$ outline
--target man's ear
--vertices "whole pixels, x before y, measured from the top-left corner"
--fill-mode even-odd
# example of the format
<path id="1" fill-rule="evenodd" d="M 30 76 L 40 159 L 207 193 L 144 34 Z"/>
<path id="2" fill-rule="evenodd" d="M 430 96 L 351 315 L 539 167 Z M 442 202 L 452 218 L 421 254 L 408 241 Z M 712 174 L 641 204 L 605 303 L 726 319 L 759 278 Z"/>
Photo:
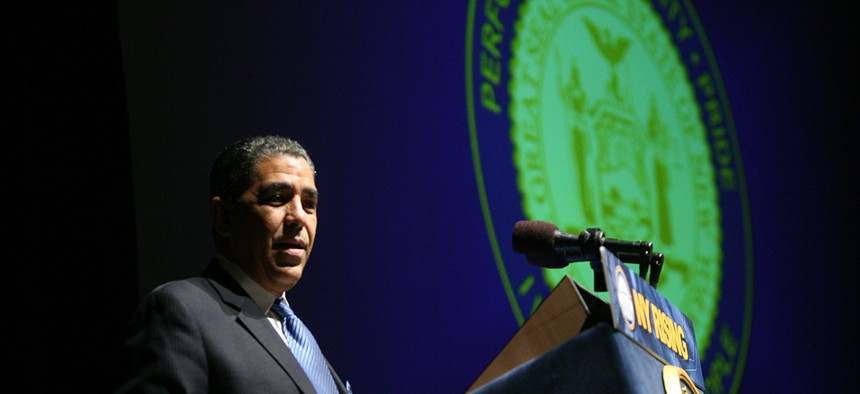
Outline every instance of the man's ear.
<path id="1" fill-rule="evenodd" d="M 231 232 L 230 209 L 229 204 L 220 198 L 219 196 L 216 196 L 211 199 L 210 208 L 210 214 L 213 225 L 213 229 L 221 236 L 229 236 Z"/>

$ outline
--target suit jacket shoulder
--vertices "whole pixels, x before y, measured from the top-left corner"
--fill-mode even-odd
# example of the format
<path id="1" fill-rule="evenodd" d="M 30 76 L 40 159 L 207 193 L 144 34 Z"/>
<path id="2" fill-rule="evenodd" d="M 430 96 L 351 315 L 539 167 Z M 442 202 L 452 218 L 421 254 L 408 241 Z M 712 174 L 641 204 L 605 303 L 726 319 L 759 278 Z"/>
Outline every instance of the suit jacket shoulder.
<path id="1" fill-rule="evenodd" d="M 166 283 L 153 290 L 143 301 L 130 321 L 126 343 L 126 349 L 130 359 L 131 377 L 119 392 L 192 392 L 228 393 L 253 392 L 314 393 L 312 385 L 296 360 L 260 309 L 232 278 L 213 260 L 202 276 Z M 333 373 L 339 388 L 345 390 L 337 375 Z"/>

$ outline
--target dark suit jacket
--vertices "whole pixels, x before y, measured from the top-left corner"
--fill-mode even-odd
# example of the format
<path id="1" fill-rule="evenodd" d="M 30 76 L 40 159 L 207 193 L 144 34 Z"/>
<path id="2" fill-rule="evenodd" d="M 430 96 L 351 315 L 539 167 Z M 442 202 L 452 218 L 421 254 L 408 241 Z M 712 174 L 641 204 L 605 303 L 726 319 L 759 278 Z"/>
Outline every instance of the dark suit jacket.
<path id="1" fill-rule="evenodd" d="M 214 259 L 201 277 L 170 282 L 160 286 L 147 296 L 130 321 L 126 347 L 131 363 L 131 378 L 117 391 L 133 393 L 315 393 L 313 386 L 297 361 L 260 309 L 239 285 Z M 347 393 L 344 385 L 333 369 L 328 366 L 341 393 Z"/>

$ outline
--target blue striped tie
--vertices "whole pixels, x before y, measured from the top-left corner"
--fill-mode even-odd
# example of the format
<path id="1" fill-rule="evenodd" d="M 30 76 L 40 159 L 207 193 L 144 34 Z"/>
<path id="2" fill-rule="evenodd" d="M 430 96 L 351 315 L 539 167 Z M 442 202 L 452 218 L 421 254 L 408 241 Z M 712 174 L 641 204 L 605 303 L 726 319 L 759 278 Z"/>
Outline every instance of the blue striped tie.
<path id="1" fill-rule="evenodd" d="M 320 349 L 312 334 L 291 309 L 282 298 L 277 298 L 270 310 L 281 319 L 283 331 L 290 349 L 301 365 L 318 393 L 337 393 L 337 389 Z"/>

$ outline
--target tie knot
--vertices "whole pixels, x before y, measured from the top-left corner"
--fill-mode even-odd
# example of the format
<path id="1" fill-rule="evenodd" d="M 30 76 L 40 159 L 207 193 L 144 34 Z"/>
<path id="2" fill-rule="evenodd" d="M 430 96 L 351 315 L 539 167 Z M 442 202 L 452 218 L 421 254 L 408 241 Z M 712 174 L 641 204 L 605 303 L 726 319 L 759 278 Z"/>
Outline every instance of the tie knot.
<path id="1" fill-rule="evenodd" d="M 290 318 L 295 316 L 294 312 L 290 308 L 283 299 L 279 298 L 274 301 L 274 302 L 270 309 L 275 315 L 282 319 L 286 318 Z"/>

